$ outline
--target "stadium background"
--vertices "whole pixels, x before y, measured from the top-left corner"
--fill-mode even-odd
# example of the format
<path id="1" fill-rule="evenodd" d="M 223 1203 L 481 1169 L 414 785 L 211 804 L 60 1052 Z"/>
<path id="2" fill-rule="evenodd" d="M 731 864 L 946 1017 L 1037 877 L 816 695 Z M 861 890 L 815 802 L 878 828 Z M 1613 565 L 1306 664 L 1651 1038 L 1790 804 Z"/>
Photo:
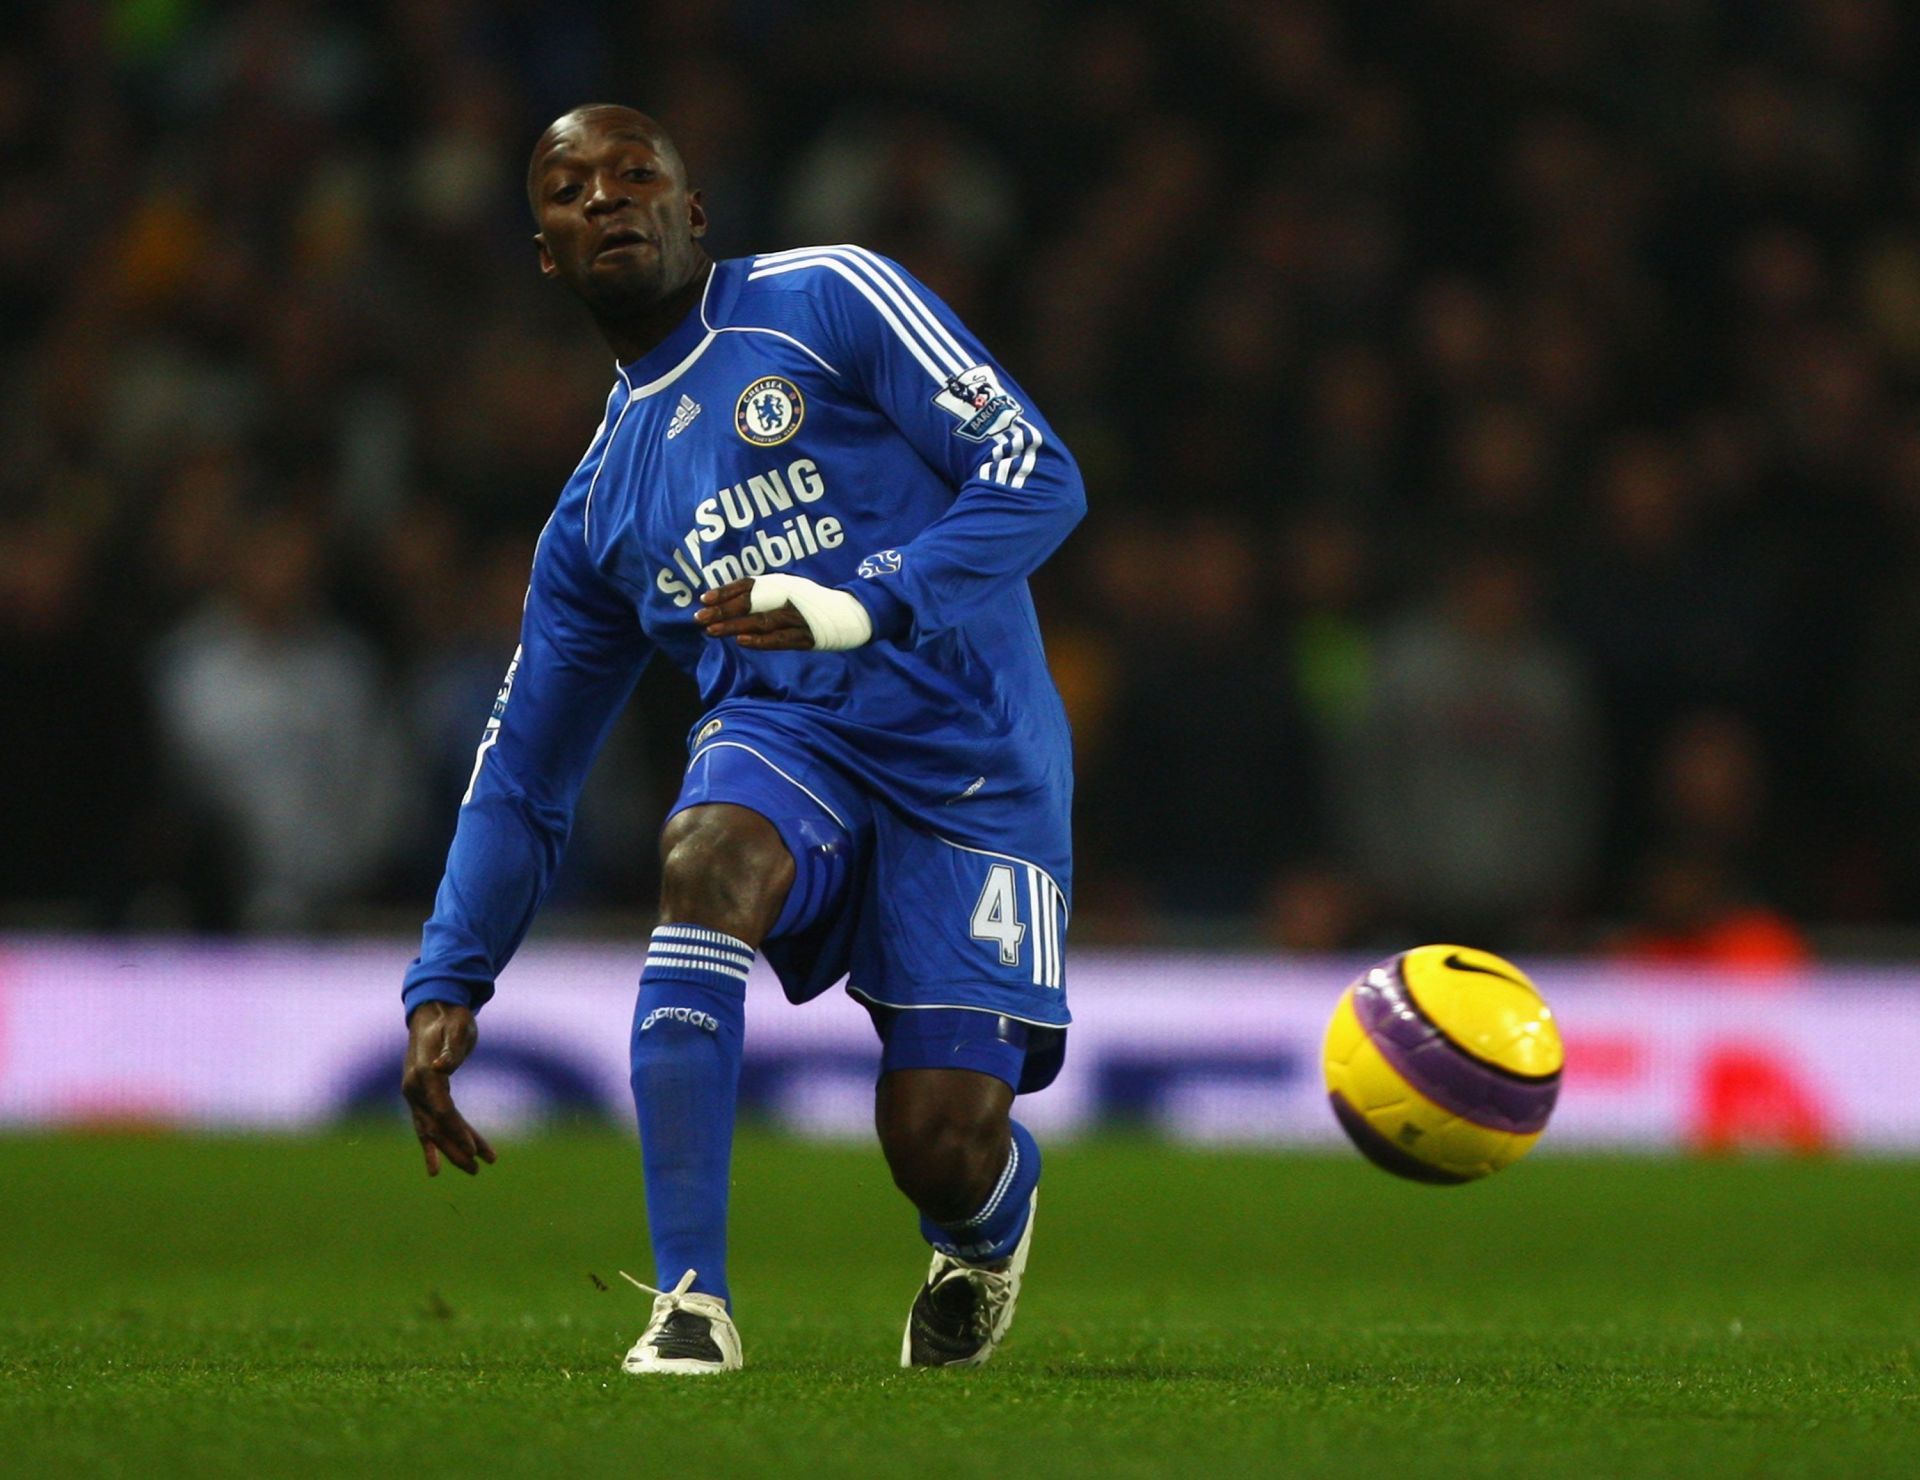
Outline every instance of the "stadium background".
<path id="1" fill-rule="evenodd" d="M 45 0 L 0 14 L 0 1425 L 8 1475 L 609 1474 L 691 1461 L 705 1474 L 1268 1475 L 1908 1476 L 1920 1473 L 1920 1181 L 1920 240 L 1920 21 L 1894 0 L 970 0 L 246 0 Z M 899 1322 L 925 1253 L 870 1141 L 872 1034 L 842 996 L 794 1010 L 753 981 L 730 1252 L 749 1368 L 696 1391 L 618 1377 L 647 1306 L 615 1271 L 648 1272 L 623 1060 L 659 810 L 674 783 L 692 696 L 654 671 L 595 776 L 557 894 L 504 982 L 455 1090 L 502 1155 L 482 1177 L 425 1179 L 398 1108 L 399 989 L 515 628 L 533 537 L 596 419 L 610 367 L 583 314 L 536 279 L 519 179 L 536 131 L 583 99 L 631 100 L 670 122 L 709 198 L 720 253 L 852 238 L 904 259 L 983 334 L 1081 455 L 1094 512 L 1036 584 L 1080 752 L 1073 1045 L 1061 1083 L 1021 1105 L 1046 1141 L 1047 1202 L 1010 1347 L 978 1373 L 900 1373 Z M 1416 941 L 1450 938 L 1517 956 L 1553 998 L 1570 1054 L 1555 1124 L 1525 1164 L 1464 1190 L 1382 1176 L 1339 1142 L 1315 1065 L 1320 1026 L 1358 966 Z"/>
<path id="2" fill-rule="evenodd" d="M 579 310 L 536 279 L 520 182 L 529 140 L 552 115 L 585 98 L 631 100 L 675 129 L 728 255 L 819 240 L 860 240 L 908 263 L 969 320 L 1045 406 L 1085 464 L 1095 513 L 1036 583 L 1081 765 L 1075 981 L 1080 1016 L 1099 1018 L 1109 978 L 1117 1014 L 1143 1042 L 1160 1013 L 1272 996 L 1274 1020 L 1328 1003 L 1354 963 L 1429 937 L 1513 952 L 1640 1035 L 1576 1048 L 1569 1095 L 1606 1080 L 1650 1094 L 1666 1006 L 1720 1015 L 1757 1134 L 1798 1143 L 1907 1122 L 1898 1079 L 1876 1081 L 1866 1119 L 1808 1107 L 1800 1028 L 1905 1002 L 1920 919 L 1920 100 L 1914 25 L 1885 2 L 680 4 L 124 0 L 21 7 L 0 41 L 0 685 L 7 702 L 0 1114 L 165 1116 L 220 1066 L 188 1071 L 163 1032 L 127 1067 L 47 1086 L 99 1013 L 216 977 L 323 1017 L 385 1012 L 427 906 L 483 718 L 511 649 L 533 537 L 595 419 L 608 359 Z M 634 940 L 646 926 L 658 808 L 671 793 L 693 699 L 664 669 L 651 672 L 582 807 L 572 855 L 529 949 L 530 971 L 597 972 L 628 988 L 585 941 Z M 1710 1063 L 1656 1140 L 1707 1139 Z M 1125 981 L 1157 961 L 1166 1001 L 1118 1013 Z"/>

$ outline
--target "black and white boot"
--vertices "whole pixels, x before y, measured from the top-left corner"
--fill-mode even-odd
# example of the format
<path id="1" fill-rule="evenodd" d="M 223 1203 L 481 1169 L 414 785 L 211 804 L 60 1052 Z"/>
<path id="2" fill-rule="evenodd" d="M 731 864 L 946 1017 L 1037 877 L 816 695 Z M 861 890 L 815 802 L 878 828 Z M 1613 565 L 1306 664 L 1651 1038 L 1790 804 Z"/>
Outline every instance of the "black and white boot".
<path id="1" fill-rule="evenodd" d="M 1001 1342 L 1012 1323 L 1031 1244 L 1037 1206 L 1037 1187 L 1031 1196 L 1026 1227 L 1012 1255 L 998 1267 L 968 1263 L 936 1250 L 925 1283 L 914 1300 L 903 1338 L 901 1367 L 976 1366 L 986 1363 Z"/>
<path id="2" fill-rule="evenodd" d="M 621 1270 L 622 1277 L 655 1297 L 649 1324 L 622 1361 L 623 1372 L 636 1375 L 651 1374 L 698 1375 L 738 1369 L 744 1366 L 739 1335 L 723 1301 L 713 1296 L 688 1292 L 697 1272 L 689 1269 L 671 1291 L 659 1291 Z"/>

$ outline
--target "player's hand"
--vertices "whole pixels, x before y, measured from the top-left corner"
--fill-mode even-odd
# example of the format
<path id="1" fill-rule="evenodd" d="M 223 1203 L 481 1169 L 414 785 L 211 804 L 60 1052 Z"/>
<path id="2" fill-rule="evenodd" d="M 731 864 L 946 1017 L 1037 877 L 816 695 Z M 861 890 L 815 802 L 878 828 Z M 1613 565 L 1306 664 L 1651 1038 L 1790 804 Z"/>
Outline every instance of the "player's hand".
<path id="1" fill-rule="evenodd" d="M 483 1136 L 471 1127 L 455 1107 L 450 1092 L 450 1077 L 477 1044 L 477 1026 L 470 1008 L 439 1002 L 425 1002 L 414 1010 L 409 1021 L 409 1039 L 402 1086 L 422 1148 L 429 1177 L 438 1175 L 442 1157 L 469 1175 L 477 1175 L 479 1161 L 494 1163 L 497 1155 Z"/>
<path id="2" fill-rule="evenodd" d="M 769 612 L 751 612 L 751 595 L 755 582 L 750 578 L 735 581 L 701 594 L 701 609 L 695 613 L 695 620 L 708 637 L 723 639 L 733 637 L 741 647 L 761 650 L 812 650 L 816 644 L 810 626 L 793 605 L 787 604 Z"/>

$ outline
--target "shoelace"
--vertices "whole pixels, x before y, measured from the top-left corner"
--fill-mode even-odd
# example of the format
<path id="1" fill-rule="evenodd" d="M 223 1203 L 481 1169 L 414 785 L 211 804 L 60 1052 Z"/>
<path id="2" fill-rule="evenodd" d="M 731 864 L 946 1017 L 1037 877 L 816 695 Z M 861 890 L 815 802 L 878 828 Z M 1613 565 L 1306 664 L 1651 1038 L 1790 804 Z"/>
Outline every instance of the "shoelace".
<path id="1" fill-rule="evenodd" d="M 978 1293 L 971 1314 L 974 1336 L 984 1339 L 990 1335 L 999 1315 L 1011 1296 L 1012 1280 L 1005 1272 L 978 1268 L 954 1260 L 954 1267 L 942 1274 L 931 1286 L 935 1293 L 954 1280 L 967 1280 Z"/>
<path id="2" fill-rule="evenodd" d="M 683 1275 L 673 1289 L 666 1291 L 660 1290 L 639 1280 L 624 1270 L 618 1271 L 622 1277 L 643 1291 L 656 1297 L 649 1326 L 654 1325 L 673 1312 L 684 1308 L 684 1298 L 696 1276 L 696 1270 L 690 1268 Z"/>

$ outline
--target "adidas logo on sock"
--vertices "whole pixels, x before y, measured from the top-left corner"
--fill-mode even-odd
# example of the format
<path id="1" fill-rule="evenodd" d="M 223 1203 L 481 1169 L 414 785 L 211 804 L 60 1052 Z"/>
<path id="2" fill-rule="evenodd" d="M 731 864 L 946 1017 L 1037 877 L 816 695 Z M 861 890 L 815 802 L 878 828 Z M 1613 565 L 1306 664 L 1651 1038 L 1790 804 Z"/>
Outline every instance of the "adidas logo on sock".
<path id="1" fill-rule="evenodd" d="M 673 414 L 666 435 L 667 440 L 672 440 L 685 430 L 700 413 L 702 408 L 688 395 L 683 393 Z"/>
<path id="2" fill-rule="evenodd" d="M 641 1023 L 641 1033 L 650 1030 L 660 1021 L 675 1022 L 701 1028 L 709 1032 L 718 1032 L 718 1020 L 711 1014 L 681 1006 L 655 1008 L 647 1014 Z"/>

